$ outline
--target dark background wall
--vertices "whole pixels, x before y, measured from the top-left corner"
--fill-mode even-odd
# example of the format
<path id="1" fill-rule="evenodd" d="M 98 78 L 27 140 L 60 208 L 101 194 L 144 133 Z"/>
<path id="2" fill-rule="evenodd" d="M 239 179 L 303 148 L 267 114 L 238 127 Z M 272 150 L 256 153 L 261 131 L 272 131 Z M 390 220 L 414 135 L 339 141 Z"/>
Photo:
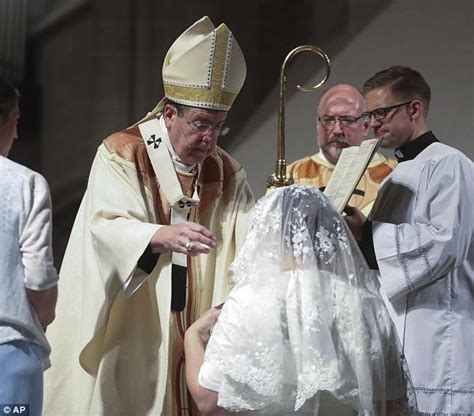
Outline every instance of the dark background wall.
<path id="1" fill-rule="evenodd" d="M 231 131 L 220 144 L 232 152 L 248 171 L 250 182 L 257 196 L 263 194 L 266 177 L 272 172 L 274 163 L 279 71 L 284 58 L 291 48 L 310 42 L 323 48 L 333 61 L 333 73 L 329 83 L 348 82 L 358 86 L 376 70 L 393 63 L 419 63 L 412 58 L 427 48 L 439 66 L 430 70 L 430 78 L 441 77 L 455 88 L 456 80 L 448 77 L 443 69 L 445 64 L 458 65 L 444 59 L 446 45 L 458 49 L 467 43 L 472 46 L 473 3 L 469 0 L 452 0 L 448 5 L 442 0 L 421 0 L 417 2 L 401 0 L 243 0 L 236 2 L 213 0 L 182 0 L 178 2 L 163 2 L 155 0 L 30 0 L 28 4 L 28 32 L 23 73 L 21 77 L 22 101 L 21 138 L 15 145 L 10 157 L 39 171 L 49 180 L 54 204 L 54 244 L 56 259 L 59 266 L 75 214 L 86 186 L 90 166 L 98 145 L 104 137 L 133 123 L 151 109 L 162 96 L 161 67 L 165 52 L 179 34 L 200 17 L 207 14 L 216 25 L 224 21 L 234 33 L 246 57 L 249 75 L 228 119 Z M 302 56 L 291 65 L 288 80 L 288 106 L 287 123 L 289 127 L 288 161 L 315 152 L 314 111 L 318 94 L 303 97 L 293 88 L 296 83 L 311 84 L 319 77 L 323 67 L 315 58 Z M 473 131 L 473 65 L 471 53 L 462 56 L 459 66 L 463 81 L 472 81 L 458 92 L 459 104 L 445 112 L 448 126 L 450 115 L 461 113 L 466 130 Z M 436 34 L 445 31 L 446 43 L 434 48 L 426 42 L 427 36 L 417 37 L 418 31 Z M 457 8 L 464 20 L 456 23 L 462 30 L 451 30 L 454 23 L 447 24 L 445 13 Z M 471 138 L 463 137 L 460 147 L 473 158 Z M 398 52 L 395 60 L 389 61 L 391 47 Z M 469 39 L 458 39 L 461 34 Z M 405 43 L 405 51 L 399 49 Z"/>

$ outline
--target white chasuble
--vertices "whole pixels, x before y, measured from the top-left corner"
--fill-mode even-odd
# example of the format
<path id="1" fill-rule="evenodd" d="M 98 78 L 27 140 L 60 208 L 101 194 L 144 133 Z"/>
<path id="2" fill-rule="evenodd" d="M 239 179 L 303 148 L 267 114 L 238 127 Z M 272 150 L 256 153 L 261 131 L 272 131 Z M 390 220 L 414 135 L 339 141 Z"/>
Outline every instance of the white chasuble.
<path id="1" fill-rule="evenodd" d="M 149 274 L 136 267 L 155 232 L 170 219 L 170 202 L 153 170 L 138 128 L 133 127 L 108 137 L 99 148 L 92 167 L 87 189 L 75 221 L 62 266 L 56 320 L 47 331 L 52 347 L 52 368 L 45 375 L 45 415 L 167 415 L 182 414 L 175 404 L 172 387 L 173 343 L 175 321 L 171 307 L 171 253 L 161 253 L 157 263 Z M 195 213 L 196 221 L 217 235 L 218 245 L 209 254 L 197 256 L 188 266 L 188 272 L 199 285 L 193 287 L 191 320 L 210 307 L 223 301 L 228 291 L 227 270 L 245 235 L 248 215 L 253 205 L 253 198 L 243 170 L 230 156 L 219 148 L 203 162 L 199 179 L 200 201 Z"/>

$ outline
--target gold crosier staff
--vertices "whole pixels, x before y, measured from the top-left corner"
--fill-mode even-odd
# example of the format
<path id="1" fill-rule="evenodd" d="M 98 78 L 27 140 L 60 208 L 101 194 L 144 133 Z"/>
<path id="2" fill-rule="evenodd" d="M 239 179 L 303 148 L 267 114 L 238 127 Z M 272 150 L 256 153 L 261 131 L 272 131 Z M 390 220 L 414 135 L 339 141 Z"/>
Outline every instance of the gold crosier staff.
<path id="1" fill-rule="evenodd" d="M 275 173 L 267 179 L 267 188 L 285 186 L 293 184 L 293 179 L 286 176 L 285 143 L 285 106 L 286 94 L 285 90 L 286 86 L 286 69 L 289 62 L 294 56 L 301 52 L 306 52 L 306 51 L 315 53 L 324 59 L 326 64 L 326 73 L 324 79 L 309 89 L 297 84 L 298 89 L 305 92 L 311 92 L 316 90 L 326 82 L 330 74 L 330 62 L 329 58 L 324 51 L 317 47 L 312 45 L 301 45 L 289 52 L 282 65 L 280 75 L 280 95 L 278 119 L 277 153 L 277 157 Z"/>

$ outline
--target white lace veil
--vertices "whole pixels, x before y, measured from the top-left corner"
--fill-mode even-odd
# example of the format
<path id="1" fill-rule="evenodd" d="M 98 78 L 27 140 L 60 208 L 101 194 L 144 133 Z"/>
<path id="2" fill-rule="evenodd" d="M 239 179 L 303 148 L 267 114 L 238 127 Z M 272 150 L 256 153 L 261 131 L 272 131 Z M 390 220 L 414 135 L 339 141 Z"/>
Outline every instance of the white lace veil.
<path id="1" fill-rule="evenodd" d="M 209 370 L 218 375 L 219 406 L 234 412 L 253 410 L 256 414 L 275 415 L 297 414 L 320 415 L 406 415 L 416 408 L 414 399 L 407 400 L 407 382 L 402 368 L 395 330 L 379 292 L 377 280 L 371 273 L 344 221 L 323 194 L 311 187 L 291 186 L 277 190 L 259 200 L 244 244 L 231 267 L 232 288 L 208 344 L 201 373 Z"/>

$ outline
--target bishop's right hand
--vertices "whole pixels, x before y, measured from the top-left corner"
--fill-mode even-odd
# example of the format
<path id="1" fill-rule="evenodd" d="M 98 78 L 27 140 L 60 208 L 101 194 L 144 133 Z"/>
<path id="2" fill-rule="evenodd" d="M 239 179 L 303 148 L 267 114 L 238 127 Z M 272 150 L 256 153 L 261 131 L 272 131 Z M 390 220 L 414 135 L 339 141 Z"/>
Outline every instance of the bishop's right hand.
<path id="1" fill-rule="evenodd" d="M 150 242 L 151 248 L 154 253 L 172 252 L 176 252 L 192 256 L 207 253 L 216 246 L 216 239 L 215 235 L 203 226 L 190 221 L 181 224 L 171 225 L 165 225 L 159 228 L 153 236 Z"/>

